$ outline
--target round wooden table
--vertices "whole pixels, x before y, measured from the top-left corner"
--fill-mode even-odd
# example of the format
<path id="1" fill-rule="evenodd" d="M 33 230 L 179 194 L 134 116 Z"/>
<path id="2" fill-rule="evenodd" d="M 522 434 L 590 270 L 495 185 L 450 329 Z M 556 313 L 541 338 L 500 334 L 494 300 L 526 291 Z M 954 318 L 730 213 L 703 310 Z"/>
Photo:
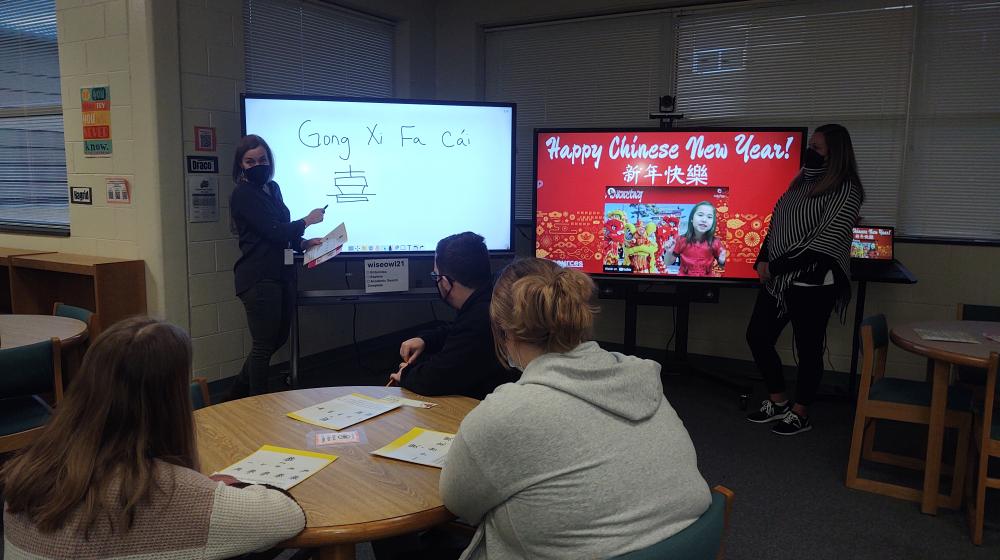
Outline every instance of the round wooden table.
<path id="1" fill-rule="evenodd" d="M 890 335 L 892 341 L 898 346 L 928 359 L 928 370 L 931 374 L 932 392 L 921 509 L 924 513 L 936 514 L 938 503 L 938 493 L 948 384 L 952 364 L 986 369 L 990 352 L 1000 352 L 1000 343 L 986 338 L 983 333 L 1000 334 L 1000 322 L 952 321 L 932 321 L 908 324 L 892 329 Z M 977 339 L 978 343 L 968 343 L 924 340 L 914 329 L 965 333 Z"/>
<path id="2" fill-rule="evenodd" d="M 422 397 L 396 387 L 390 388 L 365 386 L 317 388 L 283 392 L 246 398 L 200 409 L 195 412 L 201 470 L 208 475 L 241 460 L 264 444 L 327 453 L 339 456 L 335 462 L 289 490 L 306 513 L 306 530 L 281 546 L 320 549 L 320 560 L 353 559 L 355 543 L 415 532 L 455 518 L 444 507 L 439 494 L 440 469 L 374 456 L 368 453 L 398 438 L 414 427 L 454 433 L 465 415 L 480 402 L 463 396 Z M 316 448 L 308 443 L 309 432 L 333 431 L 286 417 L 288 413 L 354 392 L 376 397 L 394 395 L 436 403 L 437 407 L 422 409 L 404 406 L 349 427 L 343 431 L 361 431 L 367 442 Z"/>
<path id="3" fill-rule="evenodd" d="M 87 324 L 76 319 L 46 315 L 5 314 L 0 316 L 0 349 L 9 349 L 45 341 L 54 337 L 59 339 L 63 346 L 68 346 L 85 340 L 87 336 Z"/>

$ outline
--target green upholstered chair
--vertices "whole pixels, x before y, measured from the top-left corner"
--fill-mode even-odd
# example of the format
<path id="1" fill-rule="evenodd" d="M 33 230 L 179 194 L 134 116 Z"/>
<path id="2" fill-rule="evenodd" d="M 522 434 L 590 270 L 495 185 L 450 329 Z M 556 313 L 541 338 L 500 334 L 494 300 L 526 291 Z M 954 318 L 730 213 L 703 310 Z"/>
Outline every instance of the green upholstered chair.
<path id="1" fill-rule="evenodd" d="M 877 419 L 881 419 L 929 425 L 932 386 L 929 382 L 887 377 L 885 371 L 889 339 L 889 331 L 884 314 L 865 318 L 861 326 L 862 352 L 862 375 L 859 388 L 846 480 L 847 487 L 919 502 L 922 498 L 922 490 L 909 487 L 860 477 L 859 470 L 861 459 L 922 471 L 925 467 L 925 459 L 874 450 L 874 440 Z M 961 503 L 971 427 L 972 392 L 966 387 L 954 386 L 948 388 L 947 409 L 945 415 L 945 427 L 959 430 L 954 468 L 950 469 L 953 476 L 952 490 L 950 496 L 938 496 L 939 506 L 957 509 Z"/>
<path id="2" fill-rule="evenodd" d="M 1000 322 L 1000 306 L 965 304 L 959 303 L 957 309 L 957 316 L 958 320 Z M 985 384 L 986 370 L 965 366 L 955 366 L 954 371 L 957 382 L 975 388 L 980 388 L 977 392 L 981 398 L 981 389 Z"/>
<path id="3" fill-rule="evenodd" d="M 79 320 L 87 324 L 88 328 L 88 341 L 94 340 L 98 333 L 99 326 L 96 313 L 90 311 L 84 308 L 65 304 L 60 302 L 53 303 L 53 310 L 52 315 L 70 318 Z"/>
<path id="4" fill-rule="evenodd" d="M 984 521 L 985 492 L 987 488 L 1000 489 L 1000 477 L 989 477 L 989 458 L 1000 458 L 1000 411 L 996 410 L 998 401 L 997 388 L 997 377 L 1000 366 L 1000 354 L 994 352 L 990 354 L 989 365 L 986 372 L 985 398 L 981 410 L 977 410 L 978 422 L 974 424 L 973 437 L 975 444 L 973 450 L 978 452 L 977 461 L 970 461 L 969 484 L 969 497 L 967 504 L 972 542 L 977 545 L 982 544 Z"/>
<path id="5" fill-rule="evenodd" d="M 190 386 L 190 393 L 192 404 L 192 409 L 195 410 L 206 407 L 211 405 L 210 396 L 206 378 L 202 377 L 193 377 Z"/>
<path id="6" fill-rule="evenodd" d="M 668 538 L 647 548 L 615 557 L 614 560 L 661 560 L 674 559 L 697 560 L 716 560 L 724 557 L 724 537 L 729 525 L 729 519 L 734 495 L 732 491 L 722 485 L 712 488 L 712 502 L 709 508 L 701 517 L 688 527 Z"/>
<path id="7" fill-rule="evenodd" d="M 40 432 L 42 427 L 50 418 L 52 411 L 48 404 L 40 395 L 52 393 L 57 404 L 62 398 L 61 352 L 59 338 L 52 338 L 51 340 L 14 348 L 0 350 L 0 436 L 0 453 L 16 450 L 30 443 Z"/>

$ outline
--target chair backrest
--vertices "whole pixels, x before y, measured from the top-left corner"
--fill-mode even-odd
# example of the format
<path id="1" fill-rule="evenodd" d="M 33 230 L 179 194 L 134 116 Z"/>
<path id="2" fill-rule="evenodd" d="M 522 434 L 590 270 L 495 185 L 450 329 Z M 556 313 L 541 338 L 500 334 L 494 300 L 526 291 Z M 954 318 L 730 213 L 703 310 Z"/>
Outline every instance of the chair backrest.
<path id="1" fill-rule="evenodd" d="M 862 334 L 866 327 L 870 327 L 873 346 L 873 349 L 883 348 L 888 346 L 888 328 L 886 319 L 883 313 L 865 318 L 862 322 Z M 864 336 L 862 336 L 862 342 L 864 342 Z"/>
<path id="2" fill-rule="evenodd" d="M 42 393 L 55 392 L 57 401 L 61 399 L 61 375 L 60 366 L 61 360 L 59 340 L 54 338 L 48 341 L 12 348 L 0 350 L 0 398 L 20 396 L 28 396 Z"/>
<path id="3" fill-rule="evenodd" d="M 192 409 L 195 410 L 206 407 L 211 405 L 210 396 L 206 378 L 202 377 L 196 377 L 192 379 L 190 386 L 190 392 L 192 404 Z"/>
<path id="4" fill-rule="evenodd" d="M 615 557 L 614 560 L 661 560 L 674 559 L 697 560 L 715 560 L 721 556 L 724 533 L 727 528 L 733 493 L 729 489 L 722 486 L 715 486 L 712 493 L 712 502 L 709 508 L 701 517 L 688 527 L 666 539 L 646 548 Z"/>
<path id="5" fill-rule="evenodd" d="M 1000 306 L 968 304 L 959 303 L 957 307 L 957 318 L 960 320 L 1000 322 Z M 982 386 L 984 383 L 984 370 L 967 366 L 955 366 L 954 370 L 956 373 L 959 382 L 973 386 Z"/>
<path id="6" fill-rule="evenodd" d="M 1000 322 L 1000 306 L 965 304 L 960 303 L 958 306 L 958 320 Z"/>
<path id="7" fill-rule="evenodd" d="M 97 337 L 99 328 L 99 322 L 97 314 L 84 308 L 65 304 L 60 302 L 53 303 L 53 315 L 58 316 L 71 318 L 79 320 L 87 324 L 88 328 L 88 340 L 92 341 Z"/>
<path id="8" fill-rule="evenodd" d="M 996 414 L 997 384 L 998 369 L 1000 369 L 1000 355 L 996 352 L 992 352 L 990 356 L 986 373 L 986 386 L 984 395 L 983 412 L 983 438 L 980 448 L 984 454 L 988 448 L 987 443 L 992 437 L 993 416 Z"/>
<path id="9" fill-rule="evenodd" d="M 64 304 L 60 302 L 56 302 L 53 306 L 53 315 L 58 316 L 71 318 L 79 320 L 88 324 L 93 313 L 87 309 L 70 305 Z"/>

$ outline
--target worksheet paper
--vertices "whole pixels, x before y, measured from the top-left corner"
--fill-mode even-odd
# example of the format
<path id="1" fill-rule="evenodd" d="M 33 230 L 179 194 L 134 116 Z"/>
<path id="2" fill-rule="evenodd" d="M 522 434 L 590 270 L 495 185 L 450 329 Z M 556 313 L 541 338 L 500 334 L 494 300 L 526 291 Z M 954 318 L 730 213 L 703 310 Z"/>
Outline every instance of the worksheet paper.
<path id="1" fill-rule="evenodd" d="M 433 431 L 416 427 L 404 435 L 385 446 L 370 453 L 380 456 L 439 468 L 444 466 L 446 458 L 455 434 Z"/>
<path id="2" fill-rule="evenodd" d="M 243 482 L 253 484 L 267 484 L 281 489 L 288 490 L 336 460 L 338 456 L 293 449 L 264 445 L 246 458 L 214 474 L 229 475 Z"/>
<path id="3" fill-rule="evenodd" d="M 917 328 L 913 330 L 924 340 L 979 344 L 981 341 L 973 335 L 960 331 L 940 330 Z"/>
<path id="4" fill-rule="evenodd" d="M 330 429 L 339 430 L 400 407 L 399 403 L 388 402 L 358 393 L 352 393 L 298 411 L 287 413 L 287 416 L 300 421 Z"/>
<path id="5" fill-rule="evenodd" d="M 303 263 L 305 267 L 312 268 L 329 260 L 339 254 L 342 250 L 344 245 L 348 239 L 345 223 L 342 223 L 323 238 L 321 244 L 315 246 L 308 249 L 304 254 Z"/>

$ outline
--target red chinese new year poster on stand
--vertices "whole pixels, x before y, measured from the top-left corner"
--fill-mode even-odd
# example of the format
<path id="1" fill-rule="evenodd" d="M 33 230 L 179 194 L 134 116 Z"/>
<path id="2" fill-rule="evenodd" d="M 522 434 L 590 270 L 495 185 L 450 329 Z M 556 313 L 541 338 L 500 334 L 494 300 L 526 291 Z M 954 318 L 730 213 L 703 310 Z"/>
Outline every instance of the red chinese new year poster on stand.
<path id="1" fill-rule="evenodd" d="M 755 279 L 754 263 L 769 225 L 773 206 L 800 169 L 806 129 L 779 129 L 600 131 L 568 130 L 536 130 L 535 146 L 536 212 L 536 255 L 591 274 L 611 276 L 686 277 L 725 279 Z"/>

